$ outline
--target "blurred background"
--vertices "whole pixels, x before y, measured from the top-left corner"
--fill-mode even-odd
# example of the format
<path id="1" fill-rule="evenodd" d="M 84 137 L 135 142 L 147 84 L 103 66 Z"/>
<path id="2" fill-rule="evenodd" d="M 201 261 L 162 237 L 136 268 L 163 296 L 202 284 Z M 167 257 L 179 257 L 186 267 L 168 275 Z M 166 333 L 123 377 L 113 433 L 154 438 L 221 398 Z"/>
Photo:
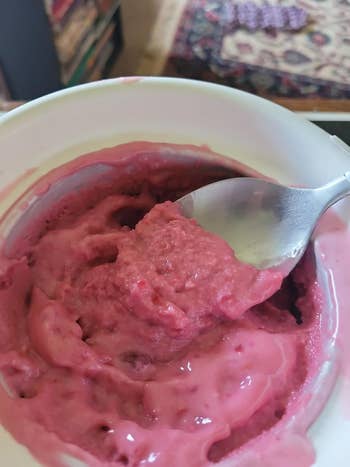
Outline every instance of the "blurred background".
<path id="1" fill-rule="evenodd" d="M 78 84 L 113 77 L 139 75 L 174 76 L 210 81 L 249 91 L 276 101 L 296 110 L 350 110 L 350 0 L 270 0 L 269 5 L 262 1 L 202 0 L 13 0 L 0 2 L 0 109 L 5 110 L 53 91 Z"/>

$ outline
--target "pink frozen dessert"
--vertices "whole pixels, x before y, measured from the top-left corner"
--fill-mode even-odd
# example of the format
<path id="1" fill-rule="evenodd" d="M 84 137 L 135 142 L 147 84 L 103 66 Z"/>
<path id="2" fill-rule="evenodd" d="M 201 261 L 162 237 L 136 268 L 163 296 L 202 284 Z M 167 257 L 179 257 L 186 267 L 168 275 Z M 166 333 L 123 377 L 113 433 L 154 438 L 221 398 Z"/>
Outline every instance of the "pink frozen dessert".
<path id="1" fill-rule="evenodd" d="M 48 435 L 75 448 L 69 451 L 89 465 L 187 467 L 201 467 L 215 464 L 225 457 L 235 455 L 287 416 L 288 408 L 307 379 L 312 363 L 309 337 L 317 335 L 316 288 L 311 264 L 306 261 L 288 278 L 270 270 L 260 271 L 239 261 L 225 241 L 205 231 L 194 221 L 183 217 L 174 201 L 180 195 L 206 183 L 237 174 L 229 163 L 202 157 L 170 157 L 155 145 L 133 144 L 88 155 L 58 170 L 38 184 L 36 202 L 27 210 L 22 229 L 15 227 L 2 252 L 0 286 L 0 367 L 2 378 L 0 419 L 17 440 L 27 445 L 42 463 L 64 465 L 40 450 L 40 439 Z M 78 184 L 65 195 L 59 184 L 71 183 L 80 172 L 104 166 L 107 171 L 99 183 Z M 38 208 L 45 199 L 50 201 L 45 208 Z"/>

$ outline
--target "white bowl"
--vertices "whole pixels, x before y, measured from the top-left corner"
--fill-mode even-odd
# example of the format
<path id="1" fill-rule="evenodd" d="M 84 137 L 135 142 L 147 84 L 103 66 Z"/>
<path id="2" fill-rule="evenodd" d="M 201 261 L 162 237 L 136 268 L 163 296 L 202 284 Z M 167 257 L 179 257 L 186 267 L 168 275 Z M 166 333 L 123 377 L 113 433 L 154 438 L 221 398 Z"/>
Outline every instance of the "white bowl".
<path id="1" fill-rule="evenodd" d="M 259 171 L 284 183 L 314 186 L 325 182 L 350 168 L 350 154 L 341 143 L 313 125 L 290 112 L 268 101 L 233 89 L 211 84 L 186 80 L 161 78 L 125 78 L 94 83 L 58 92 L 27 104 L 2 117 L 0 121 L 0 190 L 4 189 L 0 202 L 0 214 L 4 213 L 16 198 L 42 173 L 80 154 L 104 147 L 130 141 L 139 140 L 206 145 L 214 151 L 235 159 Z M 342 372 L 337 378 L 337 383 L 327 404 L 309 432 L 317 453 L 316 467 L 347 467 L 350 463 L 350 424 L 345 414 L 343 393 L 347 390 L 349 382 Z M 34 466 L 38 465 L 26 449 L 18 444 L 0 427 L 1 466 Z M 345 311 L 340 303 L 333 310 L 340 322 Z M 348 211 L 349 203 L 343 203 L 339 212 L 345 218 Z M 350 395 L 347 402 L 350 408 Z"/>

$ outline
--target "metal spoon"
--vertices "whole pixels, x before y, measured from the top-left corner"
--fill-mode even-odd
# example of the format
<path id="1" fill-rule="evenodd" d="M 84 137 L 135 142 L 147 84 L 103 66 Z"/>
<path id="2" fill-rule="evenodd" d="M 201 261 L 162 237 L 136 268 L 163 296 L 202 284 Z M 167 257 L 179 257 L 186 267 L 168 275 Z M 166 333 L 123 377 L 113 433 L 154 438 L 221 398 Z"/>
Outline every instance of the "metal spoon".
<path id="1" fill-rule="evenodd" d="M 249 178 L 240 178 L 228 179 L 205 186 L 188 194 L 177 201 L 186 217 L 193 218 L 205 229 L 224 238 L 234 250 L 237 257 L 244 262 L 249 263 L 260 269 L 275 267 L 287 274 L 293 269 L 300 259 L 304 252 L 314 229 L 319 219 L 328 208 L 342 198 L 350 194 L 350 171 L 343 176 L 319 188 L 311 189 L 290 188 L 259 179 Z"/>

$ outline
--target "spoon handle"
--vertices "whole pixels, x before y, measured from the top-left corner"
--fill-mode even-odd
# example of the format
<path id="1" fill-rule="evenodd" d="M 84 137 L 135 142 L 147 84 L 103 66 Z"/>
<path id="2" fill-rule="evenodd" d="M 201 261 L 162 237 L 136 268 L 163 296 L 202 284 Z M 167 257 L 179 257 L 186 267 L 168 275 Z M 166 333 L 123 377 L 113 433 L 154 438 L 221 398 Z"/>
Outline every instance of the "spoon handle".
<path id="1" fill-rule="evenodd" d="M 324 206 L 324 210 L 328 209 L 332 205 L 341 199 L 349 195 L 350 195 L 350 171 L 347 171 L 343 176 L 339 177 L 323 186 L 315 190 L 317 195 L 322 202 Z"/>

